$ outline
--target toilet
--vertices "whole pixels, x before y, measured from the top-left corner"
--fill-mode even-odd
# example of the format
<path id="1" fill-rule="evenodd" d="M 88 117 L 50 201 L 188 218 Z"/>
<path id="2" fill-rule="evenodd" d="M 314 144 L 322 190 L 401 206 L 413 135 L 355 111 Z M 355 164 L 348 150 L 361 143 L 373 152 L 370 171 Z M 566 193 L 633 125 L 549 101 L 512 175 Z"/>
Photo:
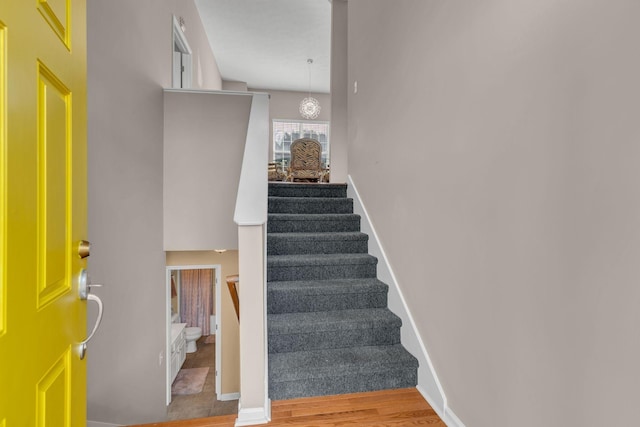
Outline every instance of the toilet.
<path id="1" fill-rule="evenodd" d="M 193 353 L 197 351 L 197 347 L 196 342 L 202 335 L 202 329 L 199 327 L 186 327 L 185 330 L 185 337 L 187 346 L 186 347 L 186 353 Z"/>

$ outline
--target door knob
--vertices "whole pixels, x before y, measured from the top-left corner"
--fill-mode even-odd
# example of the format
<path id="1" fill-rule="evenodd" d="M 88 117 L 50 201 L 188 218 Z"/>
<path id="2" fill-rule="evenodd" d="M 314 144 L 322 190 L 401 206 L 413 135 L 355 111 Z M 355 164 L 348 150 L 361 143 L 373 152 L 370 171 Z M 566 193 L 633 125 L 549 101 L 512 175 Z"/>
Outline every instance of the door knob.
<path id="1" fill-rule="evenodd" d="M 98 296 L 89 293 L 87 300 L 96 302 L 98 306 L 98 313 L 96 321 L 94 326 L 87 338 L 80 343 L 80 360 L 84 359 L 87 349 L 87 344 L 91 339 L 94 335 L 98 329 L 101 323 L 103 316 L 103 304 L 101 300 Z"/>
<path id="2" fill-rule="evenodd" d="M 87 272 L 83 269 L 80 274 L 78 290 L 80 299 L 95 302 L 98 306 L 98 314 L 93 328 L 88 337 L 79 344 L 80 348 L 80 360 L 84 359 L 87 349 L 87 345 L 98 329 L 101 323 L 103 316 L 103 303 L 99 297 L 90 293 L 90 289 L 93 287 L 100 287 L 103 285 L 97 284 L 90 284 Z"/>
<path id="3" fill-rule="evenodd" d="M 91 246 L 90 242 L 83 240 L 81 240 L 78 246 L 78 254 L 81 259 L 83 259 L 89 256 L 90 254 L 90 246 Z"/>

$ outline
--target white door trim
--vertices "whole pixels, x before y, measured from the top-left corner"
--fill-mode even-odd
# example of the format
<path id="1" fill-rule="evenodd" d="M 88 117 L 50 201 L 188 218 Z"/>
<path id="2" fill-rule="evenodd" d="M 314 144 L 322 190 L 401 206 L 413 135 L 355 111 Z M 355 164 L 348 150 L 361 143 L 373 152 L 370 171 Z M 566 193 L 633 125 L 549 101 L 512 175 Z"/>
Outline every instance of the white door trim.
<path id="1" fill-rule="evenodd" d="M 221 285 L 220 269 L 216 269 L 215 303 L 216 319 L 215 339 L 216 343 L 215 354 L 216 358 L 215 369 L 215 381 L 216 393 L 219 400 L 224 400 L 220 398 L 222 394 L 221 391 L 221 365 L 222 353 L 221 349 L 222 337 L 222 328 L 221 324 L 222 316 L 221 302 L 222 296 Z"/>
<path id="2" fill-rule="evenodd" d="M 188 89 L 192 87 L 192 51 L 185 35 L 175 15 L 173 15 L 172 18 L 173 33 L 172 42 L 172 52 L 176 53 L 180 52 L 180 55 L 174 54 L 172 57 L 172 83 L 175 88 L 181 88 Z M 176 72 L 181 72 L 181 76 L 176 76 Z M 180 59 L 180 63 L 177 64 L 178 59 Z M 179 81 L 180 85 L 176 86 Z"/>

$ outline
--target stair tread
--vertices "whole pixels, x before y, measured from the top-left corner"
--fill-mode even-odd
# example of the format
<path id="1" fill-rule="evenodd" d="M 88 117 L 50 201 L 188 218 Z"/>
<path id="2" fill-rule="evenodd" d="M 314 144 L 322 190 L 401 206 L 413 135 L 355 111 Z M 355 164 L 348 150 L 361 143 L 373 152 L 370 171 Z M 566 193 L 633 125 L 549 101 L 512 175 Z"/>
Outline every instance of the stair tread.
<path id="1" fill-rule="evenodd" d="M 307 295 L 319 295 L 341 293 L 362 293 L 375 291 L 376 292 L 387 292 L 389 286 L 375 278 L 353 278 L 349 279 L 310 280 L 288 281 L 272 281 L 267 283 L 268 292 L 294 292 Z"/>
<path id="2" fill-rule="evenodd" d="M 268 310 L 269 314 L 273 314 L 326 311 L 331 310 L 377 308 L 387 307 L 387 300 L 388 286 L 376 278 L 370 278 L 333 279 L 317 280 L 279 281 L 267 282 L 267 288 Z"/>
<path id="3" fill-rule="evenodd" d="M 272 188 L 333 188 L 342 188 L 346 189 L 348 184 L 344 183 L 302 183 L 280 182 L 269 182 L 269 187 Z"/>
<path id="4" fill-rule="evenodd" d="M 386 308 L 367 308 L 365 309 L 353 309 L 317 312 L 270 314 L 268 320 L 269 335 L 316 332 L 337 331 L 352 329 L 372 329 L 382 327 L 400 327 L 402 323 L 401 319 Z"/>
<path id="5" fill-rule="evenodd" d="M 268 189 L 268 196 L 293 197 L 307 197 L 311 198 L 316 197 L 330 197 L 343 198 L 347 196 L 347 185 L 343 183 L 342 184 L 312 183 L 308 184 L 296 183 L 270 183 Z"/>
<path id="6" fill-rule="evenodd" d="M 365 253 L 339 253 L 337 254 L 305 254 L 283 255 L 271 255 L 267 256 L 267 267 L 305 266 L 338 265 L 367 264 L 377 264 L 377 258 Z"/>
<path id="7" fill-rule="evenodd" d="M 360 215 L 351 213 L 326 213 L 322 214 L 316 213 L 268 213 L 267 232 L 325 232 L 360 231 L 360 227 L 361 219 Z"/>
<path id="8" fill-rule="evenodd" d="M 292 203 L 311 203 L 315 202 L 338 203 L 344 203 L 348 201 L 353 201 L 353 198 L 343 197 L 333 197 L 315 196 L 311 197 L 293 196 L 268 196 L 268 200 L 279 201 L 286 201 Z"/>
<path id="9" fill-rule="evenodd" d="M 351 231 L 353 232 L 275 232 L 267 233 L 267 239 L 276 239 L 280 240 L 284 239 L 289 240 L 316 241 L 322 240 L 323 241 L 339 241 L 362 240 L 368 240 L 368 235 L 364 233 Z"/>
<path id="10" fill-rule="evenodd" d="M 348 214 L 353 213 L 353 199 L 344 197 L 294 197 L 268 196 L 268 213 L 310 214 L 341 213 Z"/>
<path id="11" fill-rule="evenodd" d="M 418 361 L 400 344 L 385 346 L 370 346 L 329 349 L 283 353 L 273 353 L 269 355 L 269 369 L 271 381 L 276 382 L 292 381 L 331 376 L 357 375 L 362 373 L 379 372 L 385 372 L 389 369 L 395 367 L 418 368 Z"/>
<path id="12" fill-rule="evenodd" d="M 297 231 L 292 232 L 273 232 L 267 234 L 267 254 L 271 256 L 278 255 L 311 254 L 354 253 L 367 253 L 369 239 L 367 234 L 356 231 L 333 232 L 321 231 L 306 232 Z"/>
<path id="13" fill-rule="evenodd" d="M 276 213 L 268 213 L 268 220 L 293 221 L 304 221 L 313 220 L 320 221 L 324 220 L 327 221 L 346 220 L 360 219 L 360 215 L 351 213 L 324 213 L 314 214 Z"/>

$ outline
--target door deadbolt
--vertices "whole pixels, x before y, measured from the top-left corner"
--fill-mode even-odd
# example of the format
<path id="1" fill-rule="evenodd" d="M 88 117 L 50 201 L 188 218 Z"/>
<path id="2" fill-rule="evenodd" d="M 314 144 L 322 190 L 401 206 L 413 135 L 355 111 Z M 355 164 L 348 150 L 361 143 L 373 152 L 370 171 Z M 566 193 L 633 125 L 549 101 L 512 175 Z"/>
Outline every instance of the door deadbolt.
<path id="1" fill-rule="evenodd" d="M 78 254 L 81 259 L 83 259 L 89 256 L 90 254 L 90 249 L 91 245 L 89 241 L 81 240 L 78 246 Z"/>

